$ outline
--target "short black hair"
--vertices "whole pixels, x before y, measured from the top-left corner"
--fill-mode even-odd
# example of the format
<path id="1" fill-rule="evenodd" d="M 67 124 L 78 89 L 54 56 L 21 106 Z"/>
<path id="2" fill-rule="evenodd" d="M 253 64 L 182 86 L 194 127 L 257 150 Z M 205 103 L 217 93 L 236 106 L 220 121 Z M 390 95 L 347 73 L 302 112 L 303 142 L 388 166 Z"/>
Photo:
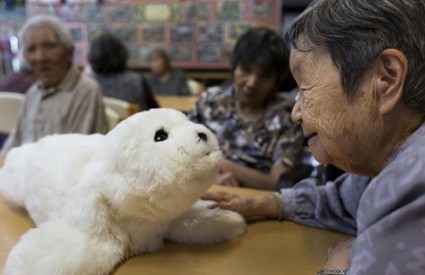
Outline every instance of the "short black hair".
<path id="1" fill-rule="evenodd" d="M 285 44 L 282 37 L 277 33 L 269 28 L 261 27 L 254 27 L 247 30 L 238 40 L 233 50 L 231 57 L 231 69 L 233 74 L 237 66 L 240 65 L 246 67 L 256 64 L 260 67 L 263 72 L 267 74 L 271 73 L 275 73 L 277 77 L 277 86 L 284 79 L 289 71 L 289 49 Z"/>
<path id="2" fill-rule="evenodd" d="M 128 51 L 125 45 L 121 42 L 119 38 L 108 32 L 105 32 L 98 35 L 91 41 L 89 50 L 88 59 L 94 72 L 102 74 L 110 74 L 117 73 L 123 71 L 127 68 Z"/>

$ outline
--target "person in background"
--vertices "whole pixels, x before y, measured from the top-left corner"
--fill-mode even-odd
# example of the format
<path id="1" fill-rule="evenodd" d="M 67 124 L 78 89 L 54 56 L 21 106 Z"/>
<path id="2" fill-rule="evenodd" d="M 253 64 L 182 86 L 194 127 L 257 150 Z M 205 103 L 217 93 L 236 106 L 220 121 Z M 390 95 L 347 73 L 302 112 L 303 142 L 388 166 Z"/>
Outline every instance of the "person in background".
<path id="1" fill-rule="evenodd" d="M 88 60 L 91 66 L 92 75 L 100 85 L 104 96 L 120 99 L 138 105 L 141 111 L 159 107 L 151 92 L 150 88 L 144 78 L 139 74 L 128 69 L 127 67 L 128 55 L 128 51 L 125 45 L 115 36 L 109 32 L 105 32 L 98 35 L 91 41 L 89 49 Z"/>
<path id="2" fill-rule="evenodd" d="M 212 87 L 203 92 L 200 99 L 188 116 L 192 121 L 206 125 L 210 129 L 216 134 L 225 157 L 221 164 L 218 184 L 233 185 L 262 189 L 275 190 L 280 176 L 297 165 L 303 151 L 303 138 L 301 128 L 291 121 L 291 112 L 294 102 L 277 91 L 280 83 L 289 70 L 289 52 L 286 48 L 282 39 L 277 33 L 270 29 L 261 27 L 250 29 L 240 37 L 236 44 L 231 57 L 231 66 L 233 78 L 233 82 L 227 86 Z"/>
<path id="3" fill-rule="evenodd" d="M 35 141 L 50 134 L 71 133 L 91 134 L 96 133 L 105 133 L 109 130 L 99 86 L 95 81 L 83 75 L 77 67 L 73 66 L 73 42 L 70 34 L 67 29 L 56 17 L 44 15 L 32 17 L 25 23 L 20 33 L 20 40 L 24 58 L 38 80 L 29 89 L 17 124 L 8 138 L 2 150 L 3 158 L 11 148 Z"/>
<path id="4" fill-rule="evenodd" d="M 291 220 L 303 224 L 342 231 L 357 237 L 354 241 L 344 242 L 331 252 L 325 269 L 317 274 L 375 275 L 380 274 L 425 274 L 425 89 L 425 20 L 425 0 L 316 0 L 292 23 L 284 37 L 292 45 L 290 67 L 299 88 L 298 100 L 292 112 L 293 120 L 301 125 L 312 153 L 318 161 L 324 164 L 332 164 L 348 172 L 337 179 L 322 186 L 317 186 L 315 181 L 309 179 L 301 181 L 290 189 L 282 189 L 280 194 L 275 193 L 253 197 L 240 197 L 230 193 L 209 193 L 204 198 L 215 200 L 219 207 L 238 211 L 246 216 L 260 216 Z"/>
<path id="5" fill-rule="evenodd" d="M 187 79 L 184 72 L 179 70 L 172 70 L 171 65 L 171 61 L 167 53 L 162 49 L 156 49 L 151 52 L 149 57 L 151 74 L 148 79 L 148 83 L 152 90 L 155 95 L 180 95 L 182 96 L 191 95 L 191 93 L 187 83 Z"/>
<path id="6" fill-rule="evenodd" d="M 28 88 L 37 80 L 31 70 L 21 57 L 20 62 L 21 67 L 19 72 L 12 72 L 0 78 L 0 92 L 14 92 L 18 93 L 25 94 Z M 0 132 L 0 149 L 2 148 L 9 134 Z"/>
<path id="7" fill-rule="evenodd" d="M 38 80 L 24 60 L 20 62 L 21 67 L 18 72 L 12 72 L 0 78 L 0 92 L 14 92 L 23 94 L 27 92 L 28 88 Z"/>

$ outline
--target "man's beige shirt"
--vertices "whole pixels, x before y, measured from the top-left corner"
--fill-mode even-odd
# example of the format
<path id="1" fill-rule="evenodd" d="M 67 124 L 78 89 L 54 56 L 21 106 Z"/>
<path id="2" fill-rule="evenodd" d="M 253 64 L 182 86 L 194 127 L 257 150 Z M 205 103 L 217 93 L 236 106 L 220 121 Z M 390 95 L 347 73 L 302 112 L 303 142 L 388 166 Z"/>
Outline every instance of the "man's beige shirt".
<path id="1" fill-rule="evenodd" d="M 84 75 L 75 67 L 72 66 L 62 81 L 55 87 L 45 89 L 41 82 L 37 82 L 30 87 L 26 95 L 26 99 L 20 113 L 20 117 L 18 123 L 12 131 L 4 146 L 2 152 L 3 158 L 11 148 L 28 143 L 34 142 L 43 137 L 52 134 L 75 133 L 89 134 L 96 133 L 105 133 L 109 131 L 100 89 L 97 83 L 93 80 Z"/>

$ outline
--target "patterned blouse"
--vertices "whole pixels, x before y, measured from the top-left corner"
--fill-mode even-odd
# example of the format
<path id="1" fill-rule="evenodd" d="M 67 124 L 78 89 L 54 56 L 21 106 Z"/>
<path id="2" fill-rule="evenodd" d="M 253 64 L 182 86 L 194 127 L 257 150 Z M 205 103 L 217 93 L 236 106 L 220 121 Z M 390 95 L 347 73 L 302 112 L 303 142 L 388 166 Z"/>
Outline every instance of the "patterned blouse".
<path id="1" fill-rule="evenodd" d="M 216 134 L 220 145 L 225 157 L 230 160 L 268 174 L 273 166 L 284 166 L 290 168 L 294 166 L 299 160 L 302 153 L 303 141 L 304 139 L 302 134 L 301 127 L 293 123 L 291 119 L 291 112 L 294 102 L 290 99 L 280 94 L 275 93 L 266 110 L 263 122 L 255 124 L 245 121 L 237 115 L 235 104 L 235 97 L 233 85 L 226 87 L 213 87 L 204 92 L 194 109 L 187 115 L 191 120 L 205 125 Z"/>

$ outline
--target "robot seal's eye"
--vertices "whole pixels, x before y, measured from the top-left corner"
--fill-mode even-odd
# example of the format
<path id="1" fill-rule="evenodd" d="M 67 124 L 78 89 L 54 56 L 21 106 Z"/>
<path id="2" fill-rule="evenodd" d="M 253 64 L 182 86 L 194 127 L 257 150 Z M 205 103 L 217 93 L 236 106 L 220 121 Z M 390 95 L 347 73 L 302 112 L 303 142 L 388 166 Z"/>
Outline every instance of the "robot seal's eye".
<path id="1" fill-rule="evenodd" d="M 154 141 L 156 142 L 160 142 L 164 141 L 168 139 L 168 136 L 167 131 L 166 133 L 164 129 L 159 129 L 161 130 L 157 130 L 155 134 Z"/>

